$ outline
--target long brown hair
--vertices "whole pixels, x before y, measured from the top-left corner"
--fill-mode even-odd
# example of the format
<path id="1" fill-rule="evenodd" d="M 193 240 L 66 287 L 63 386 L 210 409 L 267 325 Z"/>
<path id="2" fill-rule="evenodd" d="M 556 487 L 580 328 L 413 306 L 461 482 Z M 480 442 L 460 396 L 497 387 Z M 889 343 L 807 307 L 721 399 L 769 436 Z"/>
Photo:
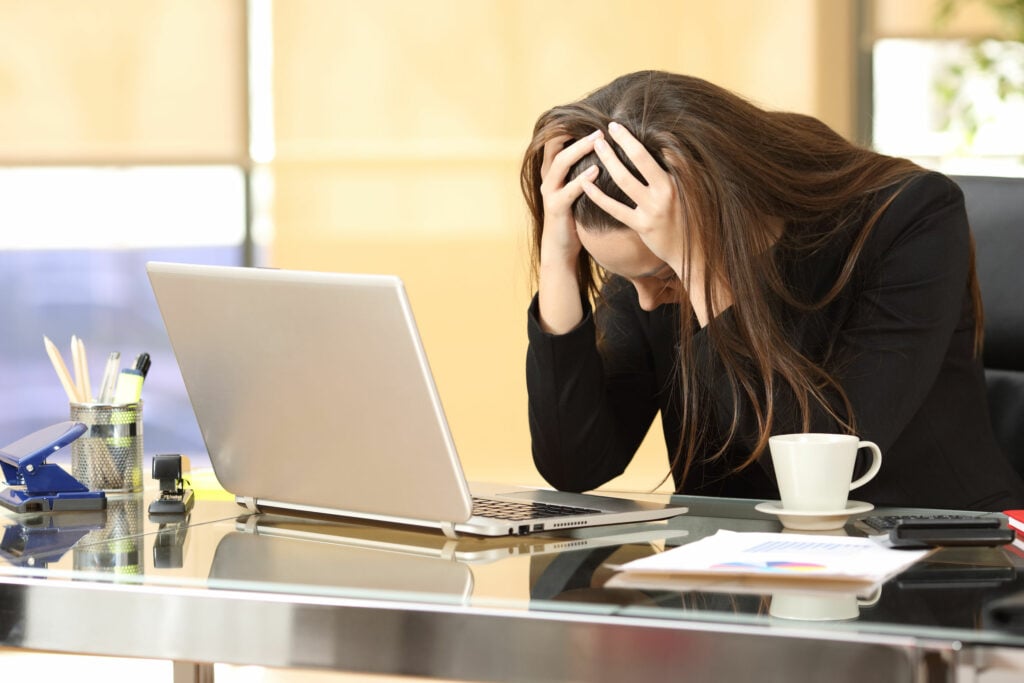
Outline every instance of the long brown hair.
<path id="1" fill-rule="evenodd" d="M 730 381 L 734 411 L 730 428 L 723 441 L 708 443 L 707 411 L 700 410 L 701 390 L 692 372 L 679 372 L 682 439 L 672 464 L 673 471 L 683 462 L 682 483 L 697 456 L 720 457 L 737 438 L 739 407 L 745 398 L 757 422 L 756 444 L 747 459 L 733 468 L 740 471 L 758 459 L 765 450 L 776 416 L 775 395 L 786 388 L 795 396 L 803 429 L 807 431 L 813 406 L 821 406 L 844 430 L 855 431 L 855 416 L 843 389 L 823 361 L 806 357 L 787 340 L 780 317 L 780 306 L 799 312 L 815 311 L 831 302 L 850 281 L 862 247 L 876 222 L 908 180 L 925 171 L 908 160 L 885 156 L 851 144 L 817 119 L 796 113 L 766 111 L 731 92 L 695 77 L 650 71 L 626 74 L 577 102 L 553 108 L 539 117 L 521 169 L 521 186 L 533 219 L 533 274 L 536 282 L 544 215 L 540 190 L 544 143 L 560 135 L 580 138 L 600 128 L 621 160 L 639 177 L 635 168 L 607 134 L 608 122 L 620 122 L 641 142 L 675 181 L 684 216 L 686 254 L 694 243 L 701 249 L 705 262 L 704 299 L 710 312 L 719 287 L 726 286 L 732 301 L 733 325 L 708 325 L 706 334 Z M 822 297 L 811 301 L 790 290 L 772 254 L 772 247 L 811 251 L 852 230 L 855 238 L 832 288 Z M 574 206 L 574 220 L 587 231 L 628 229 L 582 195 Z M 681 292 L 679 369 L 695 367 L 689 294 Z M 583 251 L 578 264 L 578 285 L 599 305 L 605 276 Z M 593 153 L 588 155 L 571 169 L 569 178 L 596 163 L 602 170 L 595 183 L 608 195 L 632 206 Z M 976 314 L 976 340 L 981 335 L 981 303 L 971 255 L 970 285 Z M 877 194 L 888 187 L 896 190 L 879 206 Z"/>

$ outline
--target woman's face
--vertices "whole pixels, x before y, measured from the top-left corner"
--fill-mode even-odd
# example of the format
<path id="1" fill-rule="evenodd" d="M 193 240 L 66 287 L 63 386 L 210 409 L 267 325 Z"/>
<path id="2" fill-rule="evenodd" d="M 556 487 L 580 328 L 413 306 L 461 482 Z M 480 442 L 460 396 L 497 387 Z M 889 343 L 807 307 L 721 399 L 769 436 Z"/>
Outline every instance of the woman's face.
<path id="1" fill-rule="evenodd" d="M 623 277 L 630 281 L 637 291 L 640 307 L 648 312 L 664 304 L 680 302 L 681 284 L 670 266 L 652 253 L 643 243 L 639 236 L 631 229 L 606 230 L 589 232 L 583 229 L 577 229 L 583 247 L 604 270 Z"/>

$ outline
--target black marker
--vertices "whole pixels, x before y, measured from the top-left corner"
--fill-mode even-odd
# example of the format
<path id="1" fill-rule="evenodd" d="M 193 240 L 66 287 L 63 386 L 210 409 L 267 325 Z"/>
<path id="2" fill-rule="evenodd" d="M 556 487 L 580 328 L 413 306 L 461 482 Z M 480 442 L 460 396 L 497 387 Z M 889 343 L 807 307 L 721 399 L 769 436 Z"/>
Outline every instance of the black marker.
<path id="1" fill-rule="evenodd" d="M 140 372 L 143 378 L 147 376 L 151 363 L 150 355 L 146 352 L 142 352 L 136 359 L 133 367 Z"/>

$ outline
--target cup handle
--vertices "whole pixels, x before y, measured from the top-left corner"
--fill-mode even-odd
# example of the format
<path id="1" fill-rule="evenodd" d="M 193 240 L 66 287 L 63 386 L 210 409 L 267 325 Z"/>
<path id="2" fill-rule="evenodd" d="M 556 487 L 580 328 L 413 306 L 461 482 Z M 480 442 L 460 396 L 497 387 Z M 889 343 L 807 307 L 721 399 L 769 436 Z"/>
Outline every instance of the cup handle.
<path id="1" fill-rule="evenodd" d="M 867 483 L 876 476 L 879 471 L 881 466 L 882 454 L 880 449 L 875 443 L 868 441 L 860 441 L 857 448 L 870 448 L 873 454 L 872 462 L 867 472 L 859 478 L 850 483 L 850 490 L 856 489 Z"/>
<path id="2" fill-rule="evenodd" d="M 870 595 L 863 598 L 858 597 L 858 607 L 870 607 L 876 605 L 880 600 L 882 593 L 882 587 L 879 583 L 875 588 Z"/>

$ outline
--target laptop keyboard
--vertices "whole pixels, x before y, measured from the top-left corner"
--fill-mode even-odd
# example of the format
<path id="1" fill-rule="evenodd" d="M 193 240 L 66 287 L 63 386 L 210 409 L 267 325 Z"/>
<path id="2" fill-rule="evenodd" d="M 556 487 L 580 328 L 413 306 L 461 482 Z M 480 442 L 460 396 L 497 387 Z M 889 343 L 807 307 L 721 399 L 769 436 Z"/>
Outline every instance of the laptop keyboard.
<path id="1" fill-rule="evenodd" d="M 523 502 L 478 498 L 473 498 L 473 515 L 488 518 L 508 519 L 516 521 L 535 518 L 547 518 L 599 513 L 600 510 L 534 502 Z"/>

